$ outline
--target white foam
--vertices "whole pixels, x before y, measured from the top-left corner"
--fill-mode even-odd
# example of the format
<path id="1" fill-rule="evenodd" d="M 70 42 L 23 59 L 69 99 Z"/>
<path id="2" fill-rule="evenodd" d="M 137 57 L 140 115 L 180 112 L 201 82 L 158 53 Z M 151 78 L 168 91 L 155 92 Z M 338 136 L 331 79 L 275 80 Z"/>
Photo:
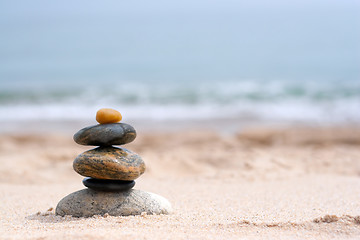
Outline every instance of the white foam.
<path id="1" fill-rule="evenodd" d="M 44 104 L 12 105 L 0 106 L 0 111 L 1 121 L 42 120 L 85 120 L 94 115 L 97 110 L 102 107 L 109 107 L 117 109 L 121 111 L 125 119 L 161 121 L 166 120 L 204 120 L 228 118 L 251 118 L 263 120 L 280 121 L 325 122 L 360 122 L 360 102 L 355 99 L 341 99 L 328 102 L 318 102 L 293 100 L 266 102 L 257 102 L 246 100 L 239 101 L 229 104 L 216 104 L 212 103 L 196 104 L 139 104 L 133 105 L 111 104 L 96 104 L 92 105 L 63 103 L 61 104 Z"/>
<path id="2" fill-rule="evenodd" d="M 89 119 L 100 107 L 109 107 L 117 109 L 122 112 L 124 119 L 161 121 L 166 120 L 182 120 L 193 121 L 230 118 L 237 119 L 255 119 L 267 121 L 335 122 L 360 122 L 360 94 L 355 94 L 359 87 L 357 82 L 347 82 L 340 86 L 335 83 L 327 84 L 308 81 L 307 82 L 276 81 L 228 80 L 226 81 L 168 82 L 124 82 L 107 84 L 91 85 L 75 91 L 71 89 L 59 98 L 51 93 L 52 89 L 36 93 L 36 100 L 31 101 L 20 94 L 16 100 L 0 104 L 0 121 L 54 120 L 82 120 Z M 348 97 L 340 95 L 353 90 L 356 92 Z M 331 94 L 330 98 L 321 99 L 321 94 Z M 345 89 L 344 93 L 337 89 L 341 87 Z M 290 91 L 300 91 L 294 94 Z"/>

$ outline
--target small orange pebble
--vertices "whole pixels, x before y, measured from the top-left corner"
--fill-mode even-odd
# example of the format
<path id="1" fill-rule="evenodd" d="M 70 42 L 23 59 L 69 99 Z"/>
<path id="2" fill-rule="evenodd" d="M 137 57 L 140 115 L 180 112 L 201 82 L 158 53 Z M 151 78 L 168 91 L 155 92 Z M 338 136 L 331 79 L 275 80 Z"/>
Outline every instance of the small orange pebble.
<path id="1" fill-rule="evenodd" d="M 98 110 L 96 114 L 96 121 L 100 123 L 101 124 L 109 123 L 113 123 L 120 122 L 122 118 L 122 115 L 117 111 L 113 109 L 109 108 L 103 108 L 99 110 Z"/>

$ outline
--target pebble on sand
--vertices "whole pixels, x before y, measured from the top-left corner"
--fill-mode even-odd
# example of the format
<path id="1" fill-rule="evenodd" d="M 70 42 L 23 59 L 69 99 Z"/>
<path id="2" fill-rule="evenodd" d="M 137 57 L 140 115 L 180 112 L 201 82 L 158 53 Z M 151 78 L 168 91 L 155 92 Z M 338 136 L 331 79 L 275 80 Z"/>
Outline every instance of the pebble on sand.
<path id="1" fill-rule="evenodd" d="M 63 198 L 58 204 L 56 208 L 56 214 L 61 216 L 70 215 L 74 217 L 90 217 L 96 215 L 103 215 L 107 214 L 111 216 L 118 216 L 141 215 L 142 213 L 153 214 L 170 214 L 172 211 L 171 205 L 168 200 L 156 194 L 139 190 L 132 189 L 127 191 L 119 192 L 104 192 L 94 191 L 90 189 L 84 189 L 73 193 Z"/>

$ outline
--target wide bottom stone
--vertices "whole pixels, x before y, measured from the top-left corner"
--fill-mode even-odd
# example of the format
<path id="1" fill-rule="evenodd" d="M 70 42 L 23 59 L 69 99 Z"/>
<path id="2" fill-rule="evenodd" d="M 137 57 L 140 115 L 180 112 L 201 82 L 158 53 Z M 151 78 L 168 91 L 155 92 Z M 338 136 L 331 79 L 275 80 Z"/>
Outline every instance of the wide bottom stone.
<path id="1" fill-rule="evenodd" d="M 148 214 L 170 214 L 172 211 L 172 207 L 168 200 L 156 194 L 139 190 L 133 189 L 121 192 L 102 192 L 89 189 L 84 189 L 73 193 L 63 198 L 58 204 L 56 208 L 56 214 L 61 216 L 70 215 L 76 217 L 90 217 L 94 215 L 103 215 L 107 213 L 112 216 L 120 216 L 139 215 L 144 212 Z"/>

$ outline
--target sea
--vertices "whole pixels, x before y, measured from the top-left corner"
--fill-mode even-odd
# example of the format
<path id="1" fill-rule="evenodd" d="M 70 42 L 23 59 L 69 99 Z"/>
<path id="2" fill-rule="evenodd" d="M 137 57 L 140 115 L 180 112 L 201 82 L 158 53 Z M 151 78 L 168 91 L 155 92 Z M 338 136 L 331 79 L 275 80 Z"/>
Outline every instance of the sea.
<path id="1" fill-rule="evenodd" d="M 213 0 L 187 1 L 67 1 L 1 1 L 0 9 L 0 122 L 55 121 L 75 121 L 93 118 L 98 108 L 107 107 L 118 109 L 127 121 L 159 122 L 170 121 L 200 122 L 230 120 L 238 121 L 299 123 L 310 124 L 360 124 L 360 1 L 325 1 L 321 0 L 269 1 L 262 0 L 250 1 Z"/>

